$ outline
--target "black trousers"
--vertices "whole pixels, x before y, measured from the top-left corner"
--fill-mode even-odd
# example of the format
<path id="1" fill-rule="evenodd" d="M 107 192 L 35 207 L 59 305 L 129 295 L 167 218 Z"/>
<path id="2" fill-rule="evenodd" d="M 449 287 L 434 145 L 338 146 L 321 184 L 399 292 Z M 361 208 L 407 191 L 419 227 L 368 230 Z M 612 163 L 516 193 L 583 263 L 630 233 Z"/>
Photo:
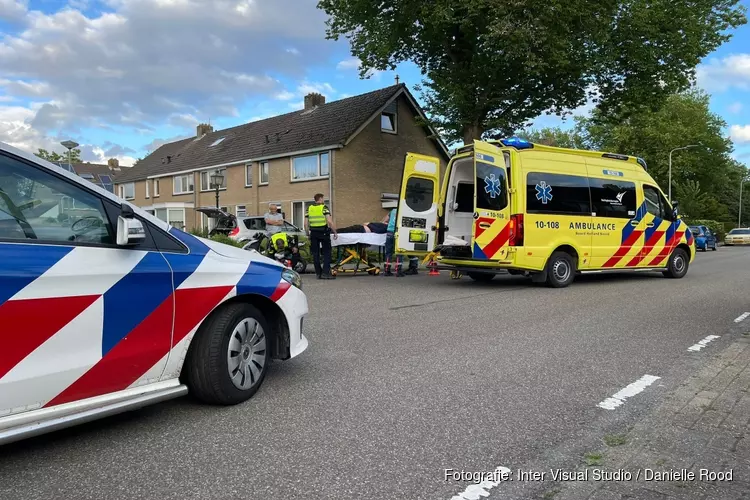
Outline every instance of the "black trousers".
<path id="1" fill-rule="evenodd" d="M 319 230 L 311 229 L 310 234 L 311 251 L 314 263 L 315 270 L 317 275 L 326 274 L 330 274 L 331 249 L 330 232 L 329 230 Z"/>

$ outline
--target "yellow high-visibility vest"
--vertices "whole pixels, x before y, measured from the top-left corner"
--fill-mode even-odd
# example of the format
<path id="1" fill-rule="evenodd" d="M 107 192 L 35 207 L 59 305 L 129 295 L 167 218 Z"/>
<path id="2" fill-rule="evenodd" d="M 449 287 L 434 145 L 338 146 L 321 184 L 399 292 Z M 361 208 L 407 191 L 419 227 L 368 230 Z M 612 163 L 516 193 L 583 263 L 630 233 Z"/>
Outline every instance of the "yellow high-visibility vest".
<path id="1" fill-rule="evenodd" d="M 326 227 L 327 223 L 326 216 L 324 215 L 324 211 L 327 207 L 323 204 L 318 205 L 310 205 L 308 208 L 308 216 L 309 224 L 311 228 L 315 228 Z"/>

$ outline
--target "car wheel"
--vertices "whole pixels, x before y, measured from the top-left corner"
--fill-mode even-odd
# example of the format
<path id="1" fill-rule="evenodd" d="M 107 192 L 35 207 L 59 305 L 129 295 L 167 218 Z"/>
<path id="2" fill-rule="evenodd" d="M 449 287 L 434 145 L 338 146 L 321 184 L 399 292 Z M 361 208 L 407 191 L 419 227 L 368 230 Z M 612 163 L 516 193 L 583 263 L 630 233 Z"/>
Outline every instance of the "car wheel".
<path id="1" fill-rule="evenodd" d="M 552 254 L 547 264 L 547 286 L 555 288 L 563 288 L 572 283 L 575 277 L 576 267 L 573 259 L 569 253 L 559 251 Z"/>
<path id="2" fill-rule="evenodd" d="M 263 382 L 269 361 L 269 353 L 267 341 L 268 325 L 262 313 L 252 305 L 237 303 L 224 307 L 208 318 L 198 331 L 191 347 L 188 359 L 187 383 L 194 396 L 205 403 L 227 405 L 237 404 L 247 400 L 255 394 Z"/>
<path id="3" fill-rule="evenodd" d="M 307 265 L 306 261 L 300 258 L 294 267 L 294 269 L 297 273 L 301 274 L 305 273 L 307 266 Z"/>
<path id="4" fill-rule="evenodd" d="M 712 248 L 712 251 L 716 251 L 717 250 L 717 246 L 715 243 Z"/>
<path id="5" fill-rule="evenodd" d="M 483 282 L 487 283 L 493 280 L 495 276 L 495 273 L 477 272 L 468 272 L 467 275 L 473 280 L 479 282 Z"/>
<path id="6" fill-rule="evenodd" d="M 688 270 L 689 265 L 689 261 L 687 253 L 683 249 L 679 248 L 674 250 L 669 259 L 667 270 L 662 274 L 669 278 L 679 279 L 685 276 Z"/>

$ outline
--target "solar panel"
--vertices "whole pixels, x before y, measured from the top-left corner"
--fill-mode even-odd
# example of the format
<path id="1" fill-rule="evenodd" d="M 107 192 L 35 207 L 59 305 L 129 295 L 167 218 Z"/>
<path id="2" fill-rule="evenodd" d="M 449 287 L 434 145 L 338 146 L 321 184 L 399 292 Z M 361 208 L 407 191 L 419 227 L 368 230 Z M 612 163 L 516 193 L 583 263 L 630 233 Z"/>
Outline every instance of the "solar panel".
<path id="1" fill-rule="evenodd" d="M 110 176 L 108 175 L 99 175 L 99 177 L 103 183 L 111 183 L 112 181 Z"/>
<path id="2" fill-rule="evenodd" d="M 94 179 L 94 176 L 92 174 L 88 173 L 84 173 L 80 174 L 81 177 L 87 179 Z"/>

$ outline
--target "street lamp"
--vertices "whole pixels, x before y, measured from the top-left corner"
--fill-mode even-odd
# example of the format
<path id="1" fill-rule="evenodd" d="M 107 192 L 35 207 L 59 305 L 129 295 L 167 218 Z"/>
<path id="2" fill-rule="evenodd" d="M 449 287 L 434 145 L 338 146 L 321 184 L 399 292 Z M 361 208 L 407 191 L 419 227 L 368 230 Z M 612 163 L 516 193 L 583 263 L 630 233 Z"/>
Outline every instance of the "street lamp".
<path id="1" fill-rule="evenodd" d="M 224 175 L 221 174 L 219 170 L 216 170 L 210 177 L 211 182 L 215 188 L 216 204 L 216 208 L 219 209 L 219 192 L 220 188 L 223 183 L 224 179 Z"/>
<path id="2" fill-rule="evenodd" d="M 679 147 L 671 150 L 669 153 L 669 172 L 668 174 L 669 178 L 668 193 L 669 203 L 671 204 L 673 203 L 671 193 L 672 184 L 671 180 L 672 160 L 672 153 L 675 151 L 687 149 L 701 146 L 699 145 L 688 145 L 683 147 Z"/>
<path id="3" fill-rule="evenodd" d="M 68 170 L 72 172 L 73 172 L 71 162 L 71 150 L 79 146 L 79 144 L 74 141 L 68 140 L 64 141 L 63 140 L 60 144 L 65 147 L 68 151 Z"/>
<path id="4" fill-rule="evenodd" d="M 739 202 L 738 213 L 738 227 L 742 227 L 741 216 L 742 218 L 742 196 L 743 186 L 744 184 L 747 180 L 747 176 L 743 173 L 740 184 Z"/>

